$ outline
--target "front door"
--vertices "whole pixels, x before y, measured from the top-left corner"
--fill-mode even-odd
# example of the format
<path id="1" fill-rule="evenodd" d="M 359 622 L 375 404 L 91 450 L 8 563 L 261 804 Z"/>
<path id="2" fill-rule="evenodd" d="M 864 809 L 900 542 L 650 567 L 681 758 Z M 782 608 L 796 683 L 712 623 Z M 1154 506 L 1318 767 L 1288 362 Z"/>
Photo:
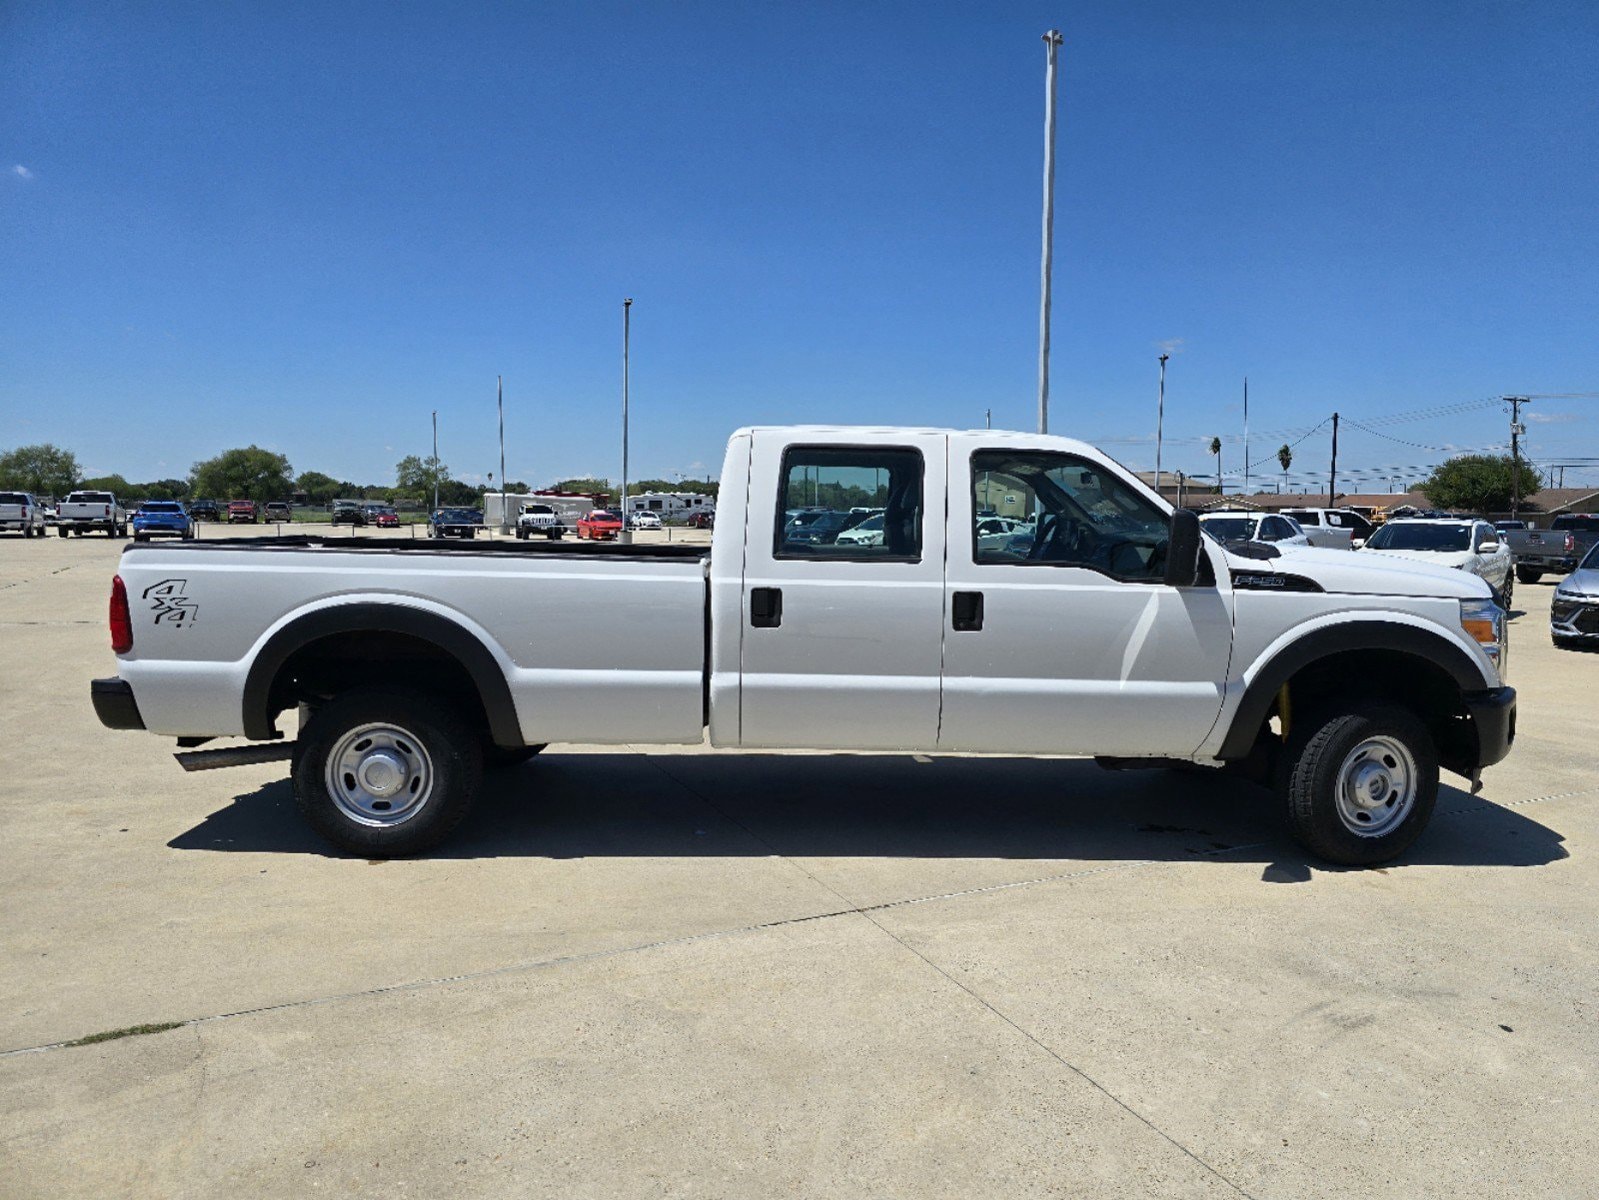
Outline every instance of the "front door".
<path id="1" fill-rule="evenodd" d="M 944 683 L 939 748 L 953 750 L 1148 756 L 1188 754 L 1201 745 L 1220 712 L 1231 650 L 1232 618 L 1229 582 L 1178 589 L 1162 584 L 1168 516 L 1145 492 L 1102 463 L 1056 450 L 989 448 L 980 434 L 951 436 L 949 526 Z M 989 511 L 1019 521 L 1011 533 L 979 533 Z M 1222 560 L 1206 539 L 1204 552 Z"/>
<path id="2" fill-rule="evenodd" d="M 740 658 L 740 744 L 749 747 L 820 747 L 846 749 L 932 749 L 937 744 L 944 595 L 946 435 L 861 432 L 858 444 L 791 444 L 784 433 L 756 431 L 751 445 L 751 479 L 778 479 L 777 497 L 751 498 L 746 527 Z"/>

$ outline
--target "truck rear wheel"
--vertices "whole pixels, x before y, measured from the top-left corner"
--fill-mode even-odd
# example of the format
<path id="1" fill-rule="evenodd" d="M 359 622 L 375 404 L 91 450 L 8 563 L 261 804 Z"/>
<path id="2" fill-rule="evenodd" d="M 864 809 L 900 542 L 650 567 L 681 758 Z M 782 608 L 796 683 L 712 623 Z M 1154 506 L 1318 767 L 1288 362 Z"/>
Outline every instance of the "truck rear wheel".
<path id="1" fill-rule="evenodd" d="M 1339 714 L 1308 718 L 1294 733 L 1284 758 L 1282 786 L 1289 829 L 1304 849 L 1329 862 L 1347 866 L 1364 866 L 1389 861 L 1403 853 L 1423 831 L 1435 806 L 1438 784 L 1438 755 L 1428 728 L 1408 709 L 1373 702 Z"/>
<path id="2" fill-rule="evenodd" d="M 1517 580 L 1525 584 L 1535 584 L 1542 578 L 1543 572 L 1538 569 L 1526 566 L 1517 566 L 1515 571 Z"/>
<path id="3" fill-rule="evenodd" d="M 295 794 L 302 815 L 315 830 L 339 848 L 367 858 L 383 858 L 416 854 L 438 845 L 456 828 L 474 802 L 482 774 L 482 754 L 478 736 L 445 706 L 424 695 L 399 689 L 365 688 L 344 693 L 317 709 L 298 741 L 292 771 Z"/>

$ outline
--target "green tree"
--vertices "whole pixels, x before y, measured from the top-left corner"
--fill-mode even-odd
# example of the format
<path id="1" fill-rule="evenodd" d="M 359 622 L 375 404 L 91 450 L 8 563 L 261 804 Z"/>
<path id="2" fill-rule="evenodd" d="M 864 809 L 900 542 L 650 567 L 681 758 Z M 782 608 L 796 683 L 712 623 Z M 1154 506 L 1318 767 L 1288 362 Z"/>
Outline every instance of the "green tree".
<path id="1" fill-rule="evenodd" d="M 1221 461 L 1222 442 L 1218 435 L 1211 439 L 1209 450 L 1217 459 L 1217 491 L 1219 495 L 1224 492 Z"/>
<path id="2" fill-rule="evenodd" d="M 1540 490 L 1541 482 L 1535 470 L 1524 462 L 1517 466 L 1508 455 L 1463 455 L 1441 463 L 1419 487 L 1429 502 L 1440 509 L 1465 511 L 1482 514 L 1509 511 L 1514 481 L 1519 473 L 1519 494 L 1525 499 Z"/>
<path id="3" fill-rule="evenodd" d="M 47 443 L 20 447 L 0 455 L 0 488 L 27 491 L 37 496 L 62 497 L 75 488 L 82 474 L 75 456 L 70 452 Z"/>
<path id="4" fill-rule="evenodd" d="M 77 487 L 82 490 L 90 490 L 111 492 L 120 500 L 134 498 L 137 493 L 135 489 L 121 474 L 113 474 L 81 480 Z"/>
<path id="5" fill-rule="evenodd" d="M 1276 456 L 1284 476 L 1283 485 L 1286 486 L 1287 481 L 1286 477 L 1293 459 L 1292 447 L 1285 443 L 1278 450 Z"/>
<path id="6" fill-rule="evenodd" d="M 597 493 L 614 494 L 618 490 L 609 480 L 593 478 L 575 478 L 556 482 L 550 490 L 587 494 Z M 636 490 L 637 486 L 630 484 L 630 491 Z"/>
<path id="7" fill-rule="evenodd" d="M 171 479 L 164 479 L 145 483 L 136 483 L 128 485 L 132 495 L 142 499 L 161 500 L 174 500 L 187 498 L 189 487 L 187 480 Z"/>
<path id="8" fill-rule="evenodd" d="M 481 504 L 482 494 L 480 489 L 457 479 L 445 479 L 439 485 L 439 502 L 441 507 L 476 507 Z"/>
<path id="9" fill-rule="evenodd" d="M 396 464 L 396 490 L 414 497 L 431 501 L 434 490 L 438 488 L 442 504 L 445 483 L 449 480 L 449 467 L 435 456 L 421 457 L 409 454 Z"/>
<path id="10" fill-rule="evenodd" d="M 307 471 L 302 473 L 295 479 L 295 489 L 305 494 L 309 503 L 316 505 L 327 505 L 342 495 L 341 482 L 326 474 L 315 471 Z"/>
<path id="11" fill-rule="evenodd" d="M 292 469 L 286 456 L 252 445 L 245 448 L 228 450 L 214 458 L 194 463 L 190 476 L 193 494 L 222 500 L 251 499 L 259 503 L 287 498 L 292 490 Z"/>

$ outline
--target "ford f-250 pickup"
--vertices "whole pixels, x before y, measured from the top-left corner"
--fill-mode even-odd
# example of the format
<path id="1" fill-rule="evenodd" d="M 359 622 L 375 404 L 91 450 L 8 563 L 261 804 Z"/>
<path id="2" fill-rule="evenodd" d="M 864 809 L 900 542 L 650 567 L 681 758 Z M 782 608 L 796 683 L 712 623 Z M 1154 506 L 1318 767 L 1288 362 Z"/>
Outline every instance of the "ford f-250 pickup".
<path id="1" fill-rule="evenodd" d="M 861 428 L 759 428 L 737 431 L 728 446 L 712 547 L 503 541 L 490 544 L 296 537 L 127 546 L 113 584 L 109 621 L 120 674 L 90 685 L 103 724 L 176 736 L 186 748 L 222 735 L 267 743 L 179 754 L 190 768 L 288 757 L 300 811 L 332 843 L 368 858 L 421 852 L 446 838 L 471 805 L 484 765 L 529 758 L 549 742 L 700 743 L 716 746 L 1096 756 L 1104 766 L 1225 767 L 1278 788 L 1291 832 L 1314 854 L 1342 865 L 1382 862 L 1404 851 L 1430 818 L 1441 766 L 1472 779 L 1507 753 L 1515 731 L 1515 691 L 1504 685 L 1505 619 L 1482 580 L 1461 572 L 1326 550 L 1219 545 L 1116 462 L 1076 440 L 1021 434 Z M 882 510 L 885 536 L 871 543 L 789 539 L 785 511 L 801 505 Z M 997 506 L 1032 525 L 1029 539 L 978 539 L 978 513 Z M 299 740 L 285 745 L 276 722 L 297 709 Z M 578 623 L 607 637 L 569 637 Z"/>

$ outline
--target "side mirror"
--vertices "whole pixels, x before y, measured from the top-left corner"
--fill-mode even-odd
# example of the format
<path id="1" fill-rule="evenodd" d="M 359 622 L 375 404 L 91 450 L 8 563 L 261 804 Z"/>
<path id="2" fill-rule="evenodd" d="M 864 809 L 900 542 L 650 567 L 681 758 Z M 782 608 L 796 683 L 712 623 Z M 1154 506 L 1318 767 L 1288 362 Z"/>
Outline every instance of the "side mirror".
<path id="1" fill-rule="evenodd" d="M 1175 509 L 1170 519 L 1164 581 L 1166 585 L 1176 587 L 1192 587 L 1198 579 L 1202 537 L 1200 522 L 1197 513 L 1186 509 Z"/>
<path id="2" fill-rule="evenodd" d="M 1481 543 L 1478 549 L 1478 553 L 1489 554 L 1494 554 L 1498 552 L 1500 548 L 1500 543 L 1495 540 L 1488 540 Z"/>

